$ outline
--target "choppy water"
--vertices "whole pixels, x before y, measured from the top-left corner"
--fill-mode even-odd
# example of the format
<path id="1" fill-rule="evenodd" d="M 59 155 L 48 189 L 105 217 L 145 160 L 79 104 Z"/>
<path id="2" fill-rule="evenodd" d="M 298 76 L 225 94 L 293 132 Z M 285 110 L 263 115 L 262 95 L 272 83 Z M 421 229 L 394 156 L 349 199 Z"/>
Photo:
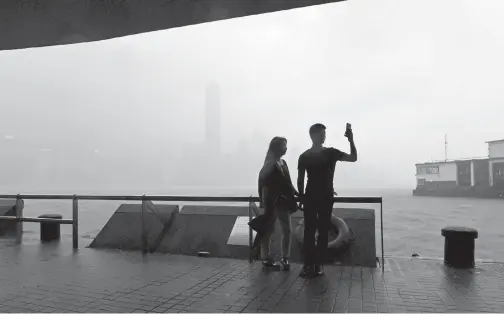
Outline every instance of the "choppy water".
<path id="1" fill-rule="evenodd" d="M 383 212 L 384 222 L 384 241 L 385 255 L 408 257 L 415 253 L 427 258 L 443 258 L 444 239 L 441 235 L 441 228 L 450 225 L 457 225 L 471 227 L 477 229 L 479 234 L 476 244 L 476 257 L 480 260 L 504 261 L 504 229 L 500 224 L 504 211 L 504 200 L 498 200 L 447 198 L 415 197 L 411 196 L 411 190 L 362 190 L 358 191 L 338 191 L 341 196 L 384 196 Z M 119 205 L 128 202 L 112 201 L 79 201 L 79 232 L 81 237 L 92 238 L 99 232 Z M 43 213 L 61 213 L 66 218 L 71 218 L 71 201 L 26 200 L 24 216 L 35 217 Z M 246 196 L 254 192 L 245 190 L 190 188 L 181 188 L 163 192 L 151 190 L 145 192 L 156 194 L 222 196 Z M 341 204 L 342 207 L 350 207 L 371 208 L 376 210 L 376 231 L 377 253 L 380 254 L 380 223 L 379 206 L 373 205 Z M 39 238 L 39 225 L 34 223 L 24 223 L 25 236 Z M 62 225 L 62 232 L 63 236 L 71 237 L 71 225 Z M 113 194 L 141 194 L 126 190 L 121 193 L 117 191 Z M 98 194 L 111 194 L 103 192 Z"/>

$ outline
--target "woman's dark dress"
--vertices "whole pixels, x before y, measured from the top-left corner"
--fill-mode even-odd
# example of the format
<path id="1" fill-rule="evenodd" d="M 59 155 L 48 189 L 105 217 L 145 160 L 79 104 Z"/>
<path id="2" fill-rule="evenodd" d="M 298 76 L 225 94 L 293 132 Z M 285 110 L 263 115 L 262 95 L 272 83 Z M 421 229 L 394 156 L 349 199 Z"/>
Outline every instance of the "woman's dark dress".
<path id="1" fill-rule="evenodd" d="M 276 211 L 278 207 L 281 210 L 287 210 L 294 212 L 297 208 L 297 204 L 294 199 L 294 190 L 290 176 L 289 170 L 286 162 L 282 160 L 282 168 L 280 168 L 278 164 L 275 165 L 275 169 L 273 171 L 265 180 L 262 186 L 267 187 L 269 191 L 267 199 L 263 199 L 264 210 L 264 214 L 258 216 L 249 223 L 250 227 L 257 232 L 252 249 L 256 249 L 260 244 L 263 237 L 271 228 L 276 221 Z"/>

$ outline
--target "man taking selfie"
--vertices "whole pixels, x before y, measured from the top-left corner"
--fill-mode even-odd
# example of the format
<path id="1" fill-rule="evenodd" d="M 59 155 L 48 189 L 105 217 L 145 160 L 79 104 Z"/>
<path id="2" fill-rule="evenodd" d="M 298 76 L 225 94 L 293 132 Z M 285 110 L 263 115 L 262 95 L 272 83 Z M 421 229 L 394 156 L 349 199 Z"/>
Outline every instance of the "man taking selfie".
<path id="1" fill-rule="evenodd" d="M 309 132 L 312 142 L 312 147 L 299 156 L 298 165 L 298 180 L 297 184 L 301 202 L 304 207 L 304 248 L 305 252 L 304 261 L 304 265 L 300 274 L 301 277 L 310 277 L 323 275 L 323 265 L 326 261 L 329 232 L 331 225 L 331 217 L 333 205 L 334 188 L 333 184 L 335 167 L 337 161 L 353 162 L 357 161 L 357 151 L 354 143 L 351 125 L 347 124 L 345 135 L 350 143 L 350 154 L 345 153 L 337 149 L 330 147 L 323 147 L 326 137 L 326 127 L 322 124 L 317 123 L 310 127 Z M 305 192 L 304 184 L 305 172 L 307 173 L 307 183 Z M 317 245 L 315 247 L 315 234 L 318 229 Z"/>

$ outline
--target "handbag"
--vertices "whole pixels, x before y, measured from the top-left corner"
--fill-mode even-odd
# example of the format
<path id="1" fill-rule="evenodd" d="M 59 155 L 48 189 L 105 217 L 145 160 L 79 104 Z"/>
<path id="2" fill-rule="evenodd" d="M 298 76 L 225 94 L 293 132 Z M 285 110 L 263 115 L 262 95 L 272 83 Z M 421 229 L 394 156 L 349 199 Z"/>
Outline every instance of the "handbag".
<path id="1" fill-rule="evenodd" d="M 267 220 L 265 215 L 259 215 L 250 221 L 248 224 L 253 230 L 260 234 L 262 234 L 266 232 L 267 228 Z"/>
<path id="2" fill-rule="evenodd" d="M 298 205 L 294 197 L 294 195 L 284 196 L 286 195 L 282 194 L 277 198 L 277 206 L 283 209 L 284 209 L 288 210 L 291 214 L 295 213 L 298 209 Z"/>
<path id="3" fill-rule="evenodd" d="M 276 201 L 278 206 L 283 209 L 287 209 L 291 214 L 295 213 L 299 208 L 294 196 L 294 194 L 289 187 L 288 191 L 282 192 Z M 287 164 L 284 162 L 280 168 L 285 186 L 291 187 L 292 183 L 289 170 Z"/>
<path id="4" fill-rule="evenodd" d="M 248 224 L 252 230 L 256 231 L 256 235 L 251 248 L 254 252 L 255 251 L 259 248 L 263 238 L 267 233 L 270 226 L 268 221 L 269 219 L 270 218 L 263 214 L 258 216 L 251 220 Z M 257 254 L 257 252 L 254 253 Z"/>

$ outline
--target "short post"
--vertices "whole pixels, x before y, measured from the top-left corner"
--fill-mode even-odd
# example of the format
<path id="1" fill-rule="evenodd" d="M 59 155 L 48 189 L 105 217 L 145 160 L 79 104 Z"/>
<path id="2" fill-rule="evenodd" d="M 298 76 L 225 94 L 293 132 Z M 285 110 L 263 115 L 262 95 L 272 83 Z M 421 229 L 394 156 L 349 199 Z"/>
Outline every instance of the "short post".
<path id="1" fill-rule="evenodd" d="M 384 272 L 384 248 L 383 225 L 383 200 L 381 200 L 380 205 L 380 212 L 381 234 L 381 264 L 382 272 Z"/>
<path id="2" fill-rule="evenodd" d="M 250 228 L 250 223 L 252 220 L 252 204 L 251 206 L 252 201 L 252 197 L 250 195 L 249 202 L 248 210 L 249 220 L 249 263 L 252 263 L 253 261 L 252 251 L 253 239 L 253 232 L 251 226 Z"/>
<path id="3" fill-rule="evenodd" d="M 456 268 L 473 268 L 475 264 L 475 239 L 478 237 L 478 233 L 475 229 L 462 227 L 446 227 L 441 230 L 441 234 L 445 237 L 444 258 L 444 263 L 449 266 Z"/>
<path id="4" fill-rule="evenodd" d="M 141 218 L 141 243 L 142 253 L 143 255 L 147 254 L 146 232 L 144 222 L 145 214 L 147 206 L 147 203 L 145 199 L 145 193 L 142 198 Z"/>
<path id="5" fill-rule="evenodd" d="M 42 242 L 51 242 L 56 240 L 60 240 L 61 234 L 60 227 L 61 229 L 61 224 L 57 222 L 51 221 L 41 221 L 40 224 L 40 238 Z M 39 218 L 60 219 L 64 217 L 59 214 L 44 214 L 39 216 Z"/>
<path id="6" fill-rule="evenodd" d="M 23 223 L 21 219 L 23 215 L 22 211 L 24 206 L 23 205 L 23 200 L 21 199 L 19 193 L 16 198 L 16 216 L 17 220 L 16 227 L 16 243 L 19 244 L 22 242 L 23 227 Z"/>
<path id="7" fill-rule="evenodd" d="M 78 249 L 78 199 L 76 195 L 73 196 L 72 205 L 72 209 L 73 217 L 72 215 L 73 222 L 72 226 L 73 228 L 73 235 L 72 233 L 73 239 L 73 249 Z"/>

